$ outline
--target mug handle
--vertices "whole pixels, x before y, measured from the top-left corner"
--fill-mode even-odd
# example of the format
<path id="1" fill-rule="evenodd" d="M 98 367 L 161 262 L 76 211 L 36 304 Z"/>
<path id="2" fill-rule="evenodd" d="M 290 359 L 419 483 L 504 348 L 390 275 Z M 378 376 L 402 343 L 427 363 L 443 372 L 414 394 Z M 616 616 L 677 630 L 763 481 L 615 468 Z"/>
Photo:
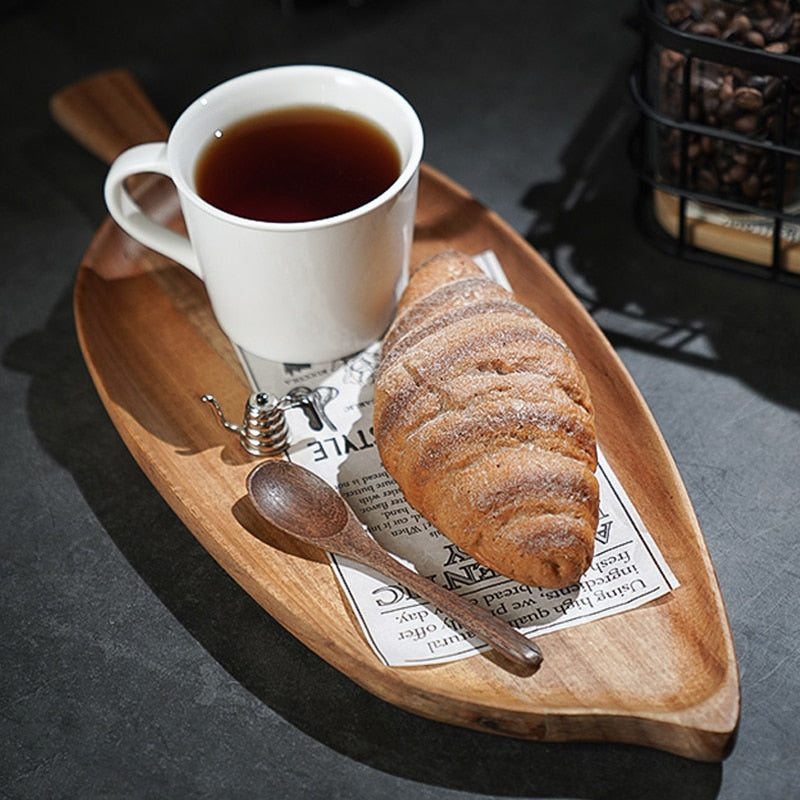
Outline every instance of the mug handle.
<path id="1" fill-rule="evenodd" d="M 104 189 L 105 202 L 111 215 L 120 227 L 133 238 L 150 248 L 181 264 L 202 279 L 202 275 L 194 251 L 188 238 L 171 230 L 147 216 L 125 188 L 125 179 L 140 173 L 159 173 L 171 178 L 167 157 L 167 145 L 163 141 L 137 145 L 121 153 L 112 164 L 106 178 Z"/>

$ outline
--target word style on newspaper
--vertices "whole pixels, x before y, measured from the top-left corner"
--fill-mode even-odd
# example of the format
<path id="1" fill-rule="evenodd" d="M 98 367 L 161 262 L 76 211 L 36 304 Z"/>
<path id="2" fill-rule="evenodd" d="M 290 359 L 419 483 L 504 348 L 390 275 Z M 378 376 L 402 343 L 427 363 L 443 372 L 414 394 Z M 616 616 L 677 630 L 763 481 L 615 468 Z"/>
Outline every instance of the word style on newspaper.
<path id="1" fill-rule="evenodd" d="M 354 357 L 329 364 L 295 365 L 271 363 L 240 352 L 242 361 L 254 388 L 280 395 L 303 386 L 312 403 L 286 411 L 292 440 L 287 458 L 310 469 L 338 489 L 376 540 L 388 551 L 421 574 L 476 603 L 526 634 L 538 636 L 629 610 L 669 593 L 679 585 L 604 457 L 599 451 L 600 516 L 592 565 L 577 584 L 555 590 L 521 584 L 480 565 L 441 534 L 407 503 L 400 489 L 381 464 L 372 431 L 373 381 L 381 344 L 377 342 Z M 473 655 L 489 647 L 457 623 L 397 583 L 347 559 L 330 555 L 331 565 L 376 656 L 386 665 L 395 667 L 442 663 Z M 490 276 L 509 287 L 495 255 L 488 251 L 474 259 Z"/>

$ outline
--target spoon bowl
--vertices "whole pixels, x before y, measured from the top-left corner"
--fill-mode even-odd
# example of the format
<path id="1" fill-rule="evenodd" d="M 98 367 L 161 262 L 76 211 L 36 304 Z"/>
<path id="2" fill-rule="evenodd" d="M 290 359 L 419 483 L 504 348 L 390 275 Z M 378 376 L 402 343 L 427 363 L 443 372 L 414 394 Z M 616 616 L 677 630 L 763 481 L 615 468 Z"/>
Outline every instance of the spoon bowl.
<path id="1" fill-rule="evenodd" d="M 348 520 L 348 509 L 344 500 L 332 487 L 314 473 L 288 461 L 276 460 L 266 462 L 252 472 L 248 480 L 248 488 L 251 497 L 258 510 L 276 527 L 296 538 L 323 546 L 344 529 Z"/>

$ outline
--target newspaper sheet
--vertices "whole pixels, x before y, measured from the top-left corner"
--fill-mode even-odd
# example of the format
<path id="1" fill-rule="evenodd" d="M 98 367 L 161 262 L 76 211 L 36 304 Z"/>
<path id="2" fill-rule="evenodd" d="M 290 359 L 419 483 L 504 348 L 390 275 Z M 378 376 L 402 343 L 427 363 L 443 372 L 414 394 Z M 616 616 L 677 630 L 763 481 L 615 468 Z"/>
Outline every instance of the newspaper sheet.
<path id="1" fill-rule="evenodd" d="M 286 411 L 292 442 L 286 457 L 310 469 L 340 491 L 369 532 L 387 550 L 411 568 L 501 617 L 527 635 L 537 636 L 629 610 L 662 596 L 679 585 L 604 457 L 599 452 L 600 516 L 592 565 L 578 584 L 555 590 L 517 583 L 477 563 L 440 533 L 406 502 L 401 490 L 381 465 L 372 430 L 373 378 L 381 347 L 377 342 L 354 357 L 329 364 L 297 365 L 273 363 L 240 352 L 241 360 L 255 388 L 280 396 L 300 387 L 311 395 L 312 405 Z M 395 582 L 349 560 L 331 555 L 331 565 L 372 648 L 381 662 L 396 667 L 441 663 L 466 657 L 488 648 L 477 637 Z M 508 287 L 507 280 L 494 254 L 487 251 L 474 259 L 488 274 Z"/>

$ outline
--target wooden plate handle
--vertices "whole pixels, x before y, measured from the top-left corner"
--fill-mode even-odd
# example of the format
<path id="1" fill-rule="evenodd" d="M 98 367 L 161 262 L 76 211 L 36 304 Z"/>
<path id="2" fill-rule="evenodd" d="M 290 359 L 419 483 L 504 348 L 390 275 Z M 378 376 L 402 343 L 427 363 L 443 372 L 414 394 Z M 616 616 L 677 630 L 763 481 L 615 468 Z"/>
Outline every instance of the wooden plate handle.
<path id="1" fill-rule="evenodd" d="M 50 98 L 50 111 L 56 121 L 92 154 L 109 164 L 125 149 L 144 142 L 165 141 L 169 133 L 169 127 L 133 76 L 125 69 L 116 69 L 95 74 L 59 90 Z"/>

